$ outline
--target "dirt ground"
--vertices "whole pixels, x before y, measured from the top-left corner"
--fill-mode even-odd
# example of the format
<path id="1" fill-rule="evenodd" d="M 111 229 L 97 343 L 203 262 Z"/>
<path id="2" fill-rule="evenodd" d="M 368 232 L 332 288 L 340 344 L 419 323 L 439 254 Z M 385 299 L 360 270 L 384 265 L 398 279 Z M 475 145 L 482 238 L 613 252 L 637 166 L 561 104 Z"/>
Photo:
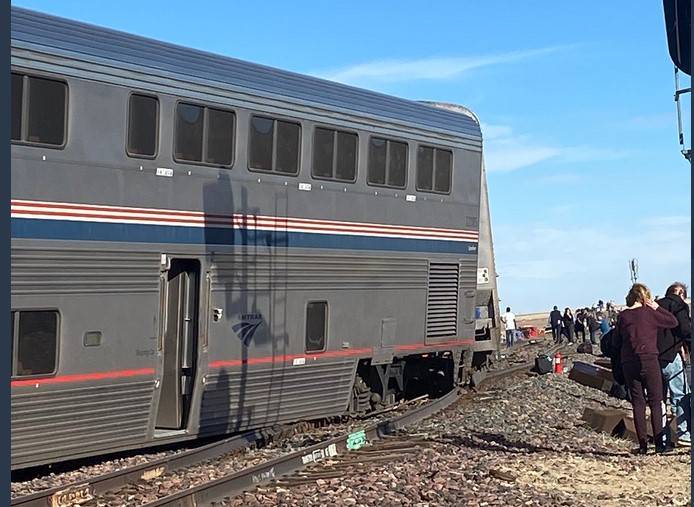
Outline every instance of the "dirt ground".
<path id="1" fill-rule="evenodd" d="M 560 506 L 595 507 L 637 506 L 642 507 L 691 505 L 690 476 L 691 460 L 689 448 L 683 447 L 668 455 L 655 455 L 652 448 L 646 457 L 631 454 L 637 443 L 595 431 L 581 417 L 585 408 L 630 408 L 629 403 L 611 397 L 599 390 L 584 386 L 568 378 L 568 374 L 549 374 L 538 376 L 520 376 L 503 381 L 468 402 L 460 403 L 403 431 L 403 438 L 415 438 L 425 443 L 419 452 L 385 463 L 363 463 L 335 478 L 287 488 L 269 485 L 232 500 L 230 505 L 247 506 L 411 506 L 423 507 L 444 506 L 528 506 L 549 507 Z M 574 360 L 593 361 L 593 355 L 573 355 Z"/>

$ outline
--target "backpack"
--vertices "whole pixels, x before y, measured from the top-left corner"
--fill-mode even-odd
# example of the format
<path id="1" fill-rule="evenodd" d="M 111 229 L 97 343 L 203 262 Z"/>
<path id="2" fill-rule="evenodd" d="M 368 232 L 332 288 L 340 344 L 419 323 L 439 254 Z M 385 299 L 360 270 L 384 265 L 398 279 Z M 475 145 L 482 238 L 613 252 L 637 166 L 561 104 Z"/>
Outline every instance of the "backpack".
<path id="1" fill-rule="evenodd" d="M 625 385 L 626 382 L 623 374 L 621 360 L 621 343 L 619 343 L 618 336 L 615 330 L 617 328 L 613 328 L 604 335 L 602 337 L 600 341 L 600 349 L 603 355 L 610 358 L 613 377 L 618 384 Z"/>

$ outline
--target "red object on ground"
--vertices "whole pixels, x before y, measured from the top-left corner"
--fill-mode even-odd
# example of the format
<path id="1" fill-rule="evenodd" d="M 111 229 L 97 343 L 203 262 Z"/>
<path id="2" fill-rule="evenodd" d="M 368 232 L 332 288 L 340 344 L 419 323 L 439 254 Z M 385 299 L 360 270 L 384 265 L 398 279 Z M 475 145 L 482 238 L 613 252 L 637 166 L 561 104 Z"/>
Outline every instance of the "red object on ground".
<path id="1" fill-rule="evenodd" d="M 537 339 L 544 336 L 544 330 L 534 326 L 522 326 L 521 330 L 526 338 L 527 339 Z"/>
<path id="2" fill-rule="evenodd" d="M 563 370 L 562 357 L 560 352 L 556 352 L 554 356 L 554 373 L 559 374 L 563 373 Z"/>

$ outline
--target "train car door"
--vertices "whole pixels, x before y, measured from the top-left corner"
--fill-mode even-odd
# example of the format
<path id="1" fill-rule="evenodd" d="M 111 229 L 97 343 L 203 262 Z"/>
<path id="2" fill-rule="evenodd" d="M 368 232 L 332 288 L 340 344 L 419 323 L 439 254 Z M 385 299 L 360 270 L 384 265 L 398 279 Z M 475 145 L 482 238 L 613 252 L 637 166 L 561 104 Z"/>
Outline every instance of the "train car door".
<path id="1" fill-rule="evenodd" d="M 159 402 L 156 423 L 156 429 L 181 430 L 186 427 L 195 381 L 195 367 L 197 359 L 200 279 L 200 262 L 192 259 L 171 259 L 170 267 L 165 275 L 165 302 L 160 310 L 163 324 L 162 349 L 163 363 Z"/>

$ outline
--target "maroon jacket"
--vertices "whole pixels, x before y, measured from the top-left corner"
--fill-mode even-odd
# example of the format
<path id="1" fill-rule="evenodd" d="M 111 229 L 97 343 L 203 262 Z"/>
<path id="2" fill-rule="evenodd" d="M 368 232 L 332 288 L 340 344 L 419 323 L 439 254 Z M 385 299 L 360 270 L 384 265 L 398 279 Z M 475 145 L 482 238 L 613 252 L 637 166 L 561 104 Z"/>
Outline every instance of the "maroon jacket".
<path id="1" fill-rule="evenodd" d="M 669 312 L 661 307 L 655 310 L 645 306 L 623 311 L 619 314 L 616 330 L 618 343 L 621 342 L 621 363 L 639 360 L 642 356 L 651 356 L 658 358 L 658 343 L 657 339 L 658 329 L 676 327 L 678 323 L 677 318 Z"/>

